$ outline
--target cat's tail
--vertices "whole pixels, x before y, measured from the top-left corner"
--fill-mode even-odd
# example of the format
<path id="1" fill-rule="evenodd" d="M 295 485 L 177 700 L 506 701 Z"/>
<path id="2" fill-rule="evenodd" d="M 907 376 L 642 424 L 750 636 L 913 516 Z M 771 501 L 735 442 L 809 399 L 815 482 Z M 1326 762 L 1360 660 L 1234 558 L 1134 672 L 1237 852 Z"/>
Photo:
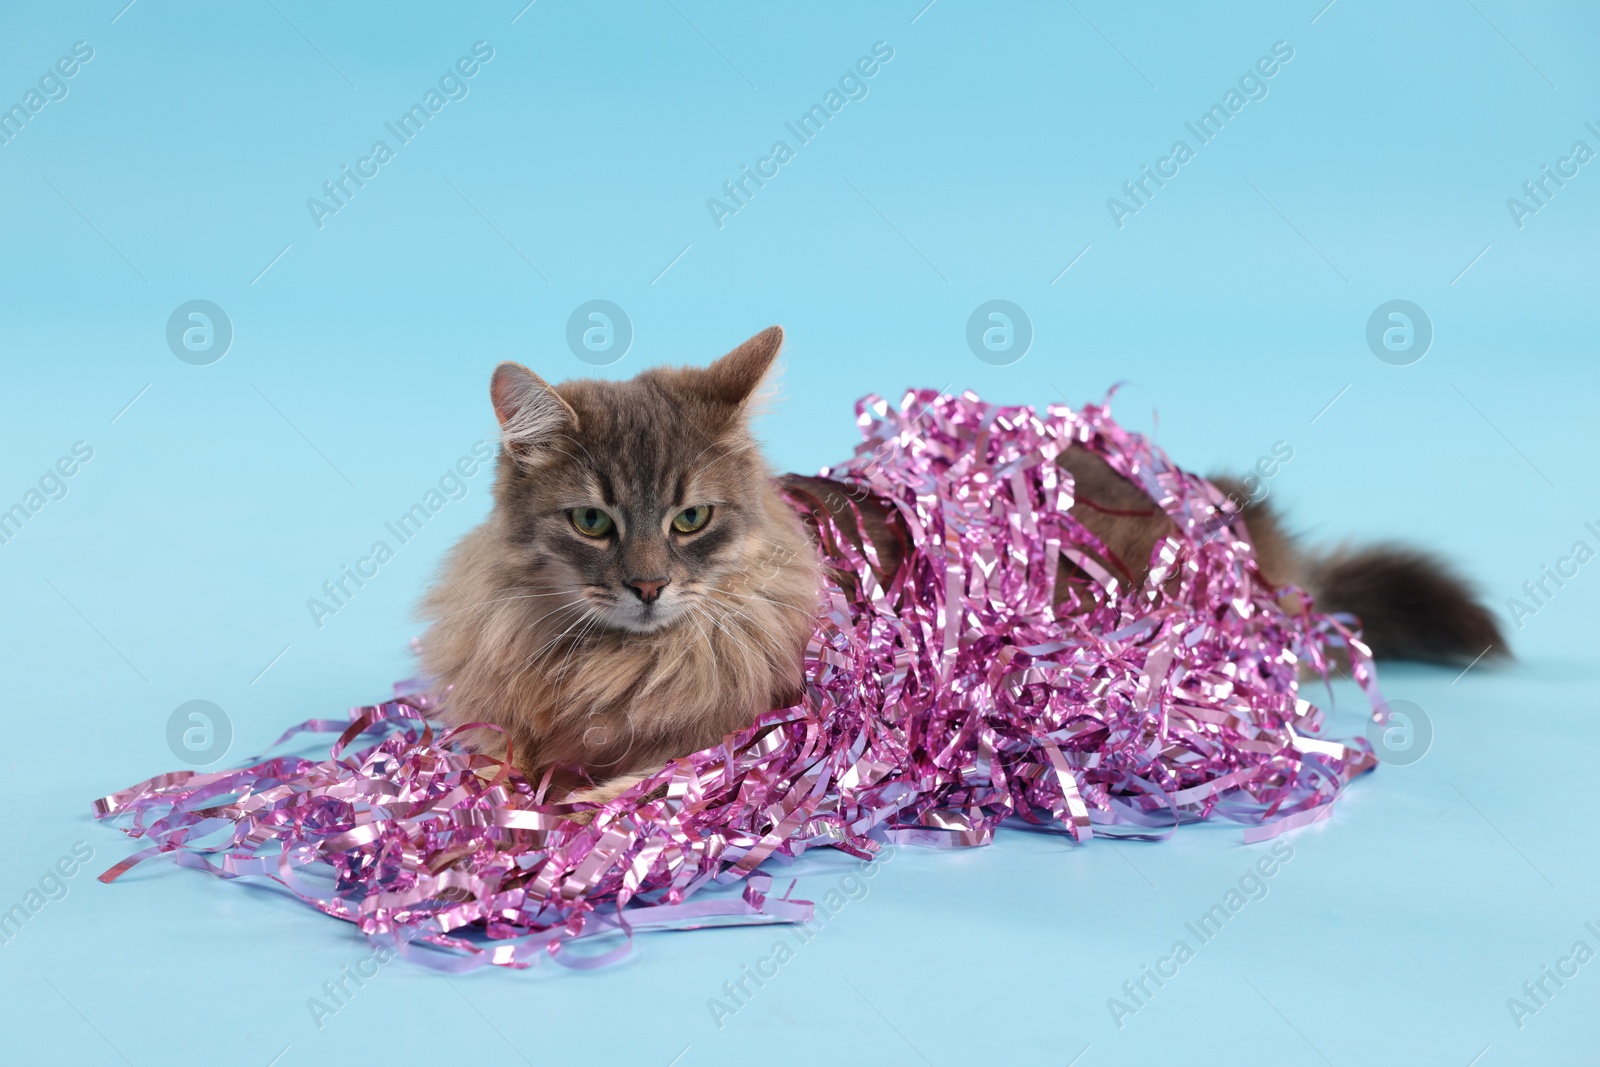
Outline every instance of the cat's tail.
<path id="1" fill-rule="evenodd" d="M 1291 584 L 1310 592 L 1320 613 L 1350 613 L 1358 618 L 1364 639 L 1376 657 L 1465 666 L 1480 659 L 1506 658 L 1511 654 L 1497 618 L 1453 566 L 1435 554 L 1408 545 L 1388 544 L 1320 551 L 1305 548 L 1286 532 L 1274 511 L 1260 502 L 1244 504 L 1243 513 L 1264 576 L 1276 584 Z M 1213 479 L 1226 492 L 1243 488 L 1232 479 Z"/>
<path id="2" fill-rule="evenodd" d="M 1313 595 L 1317 610 L 1327 613 L 1349 612 L 1360 620 L 1363 638 L 1377 658 L 1392 658 L 1463 666 L 1484 658 L 1503 658 L 1510 654 L 1497 619 L 1452 566 L 1434 554 L 1405 545 L 1386 544 L 1354 549 L 1343 548 L 1303 558 L 1303 587 Z"/>

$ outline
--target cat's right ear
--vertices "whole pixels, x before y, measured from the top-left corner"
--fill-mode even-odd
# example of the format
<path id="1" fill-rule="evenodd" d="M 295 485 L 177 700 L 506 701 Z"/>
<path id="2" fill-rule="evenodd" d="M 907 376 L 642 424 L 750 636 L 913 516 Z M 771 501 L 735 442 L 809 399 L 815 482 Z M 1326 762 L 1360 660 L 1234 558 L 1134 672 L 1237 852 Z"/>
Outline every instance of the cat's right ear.
<path id="1" fill-rule="evenodd" d="M 784 340 L 784 330 L 779 326 L 772 326 L 752 337 L 707 367 L 701 377 L 703 391 L 731 407 L 743 408 L 755 393 L 771 370 Z"/>
<path id="2" fill-rule="evenodd" d="M 493 407 L 501 428 L 503 448 L 518 461 L 535 464 L 564 453 L 558 441 L 578 429 L 577 413 L 542 378 L 521 364 L 507 361 L 498 365 L 493 373 L 490 391 Z"/>

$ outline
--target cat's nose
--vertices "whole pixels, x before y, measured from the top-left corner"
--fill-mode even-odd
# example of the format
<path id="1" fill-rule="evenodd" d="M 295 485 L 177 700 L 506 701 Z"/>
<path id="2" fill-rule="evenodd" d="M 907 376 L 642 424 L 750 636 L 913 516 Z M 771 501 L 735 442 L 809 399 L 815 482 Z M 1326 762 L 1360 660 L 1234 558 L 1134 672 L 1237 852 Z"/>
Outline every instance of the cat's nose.
<path id="1" fill-rule="evenodd" d="M 628 580 L 626 584 L 644 604 L 654 603 L 659 597 L 662 589 L 668 584 L 669 580 L 665 578 L 647 580 L 635 579 Z"/>

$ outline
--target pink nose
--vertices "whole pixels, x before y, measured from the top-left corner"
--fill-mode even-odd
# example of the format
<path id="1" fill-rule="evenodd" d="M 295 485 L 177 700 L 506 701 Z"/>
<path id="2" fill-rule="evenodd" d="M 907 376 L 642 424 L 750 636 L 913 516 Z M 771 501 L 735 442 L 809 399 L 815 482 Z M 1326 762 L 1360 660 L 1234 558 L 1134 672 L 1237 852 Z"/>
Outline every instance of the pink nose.
<path id="1" fill-rule="evenodd" d="M 668 579 L 638 580 L 630 580 L 626 583 L 644 604 L 654 603 L 659 597 L 662 589 L 668 584 Z"/>

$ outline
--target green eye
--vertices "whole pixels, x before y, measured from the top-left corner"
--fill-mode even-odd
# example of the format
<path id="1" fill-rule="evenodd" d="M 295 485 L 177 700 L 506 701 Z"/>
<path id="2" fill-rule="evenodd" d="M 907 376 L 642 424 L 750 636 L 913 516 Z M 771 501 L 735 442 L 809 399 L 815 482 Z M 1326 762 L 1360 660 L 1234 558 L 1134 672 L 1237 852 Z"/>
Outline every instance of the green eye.
<path id="1" fill-rule="evenodd" d="M 612 532 L 614 523 L 610 515 L 598 508 L 589 507 L 585 508 L 572 508 L 568 513 L 572 525 L 578 532 L 588 537 L 595 538 L 603 537 Z"/>
<path id="2" fill-rule="evenodd" d="M 701 505 L 684 509 L 671 522 L 674 529 L 681 533 L 693 533 L 703 528 L 708 523 L 713 509 L 708 505 Z"/>

